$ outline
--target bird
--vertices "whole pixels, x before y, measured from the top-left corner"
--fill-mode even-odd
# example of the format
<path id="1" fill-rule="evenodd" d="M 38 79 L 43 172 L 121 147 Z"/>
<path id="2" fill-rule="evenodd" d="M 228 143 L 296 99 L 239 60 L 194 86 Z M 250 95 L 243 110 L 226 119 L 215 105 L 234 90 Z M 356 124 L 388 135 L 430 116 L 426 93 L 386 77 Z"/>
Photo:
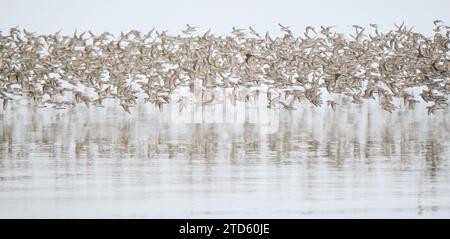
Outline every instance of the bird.
<path id="1" fill-rule="evenodd" d="M 290 110 L 295 110 L 295 108 L 291 105 L 293 104 L 287 104 L 286 102 L 280 101 L 279 100 L 280 104 L 285 108 L 283 109 Z"/>
<path id="2" fill-rule="evenodd" d="M 441 23 L 443 23 L 443 21 L 441 20 L 435 20 L 434 19 L 433 24 L 436 26 Z"/>
<path id="3" fill-rule="evenodd" d="M 3 101 L 3 110 L 6 111 L 6 108 L 7 110 L 9 100 L 12 100 L 9 98 L 4 98 Z"/>
<path id="4" fill-rule="evenodd" d="M 186 24 L 186 29 L 182 31 L 183 33 L 188 35 L 191 34 L 191 33 L 196 31 L 196 27 L 191 26 L 188 24 Z"/>
<path id="5" fill-rule="evenodd" d="M 399 98 L 407 109 L 415 110 L 420 98 L 426 103 L 433 104 L 427 108 L 428 116 L 447 107 L 450 87 L 448 56 L 450 31 L 442 20 L 434 20 L 434 35 L 428 36 L 408 27 L 403 23 L 384 33 L 379 33 L 376 22 L 368 25 L 376 32 L 376 36 L 360 25 L 350 25 L 357 33 L 349 34 L 332 32 L 333 26 L 320 26 L 319 34 L 313 26 L 307 26 L 302 35 L 296 36 L 289 26 L 277 23 L 281 30 L 286 33 L 282 36 L 270 36 L 268 31 L 263 38 L 252 26 L 245 29 L 233 27 L 230 35 L 217 35 L 210 28 L 202 35 L 192 35 L 198 28 L 187 23 L 181 33 L 172 34 L 167 31 L 154 28 L 144 34 L 134 29 L 115 35 L 109 32 L 77 31 L 66 35 L 60 31 L 48 35 L 15 27 L 0 33 L 0 55 L 4 56 L 0 62 L 0 96 L 3 112 L 7 113 L 8 106 L 17 100 L 27 98 L 38 108 L 61 109 L 83 105 L 87 107 L 104 107 L 105 100 L 116 100 L 116 105 L 129 114 L 134 113 L 130 110 L 142 101 L 148 103 L 162 112 L 175 98 L 180 112 L 190 104 L 211 105 L 222 99 L 230 102 L 234 107 L 239 102 L 259 101 L 260 92 L 265 92 L 268 108 L 278 106 L 288 110 L 294 110 L 294 104 L 302 100 L 320 108 L 323 99 L 322 92 L 349 98 L 351 103 L 362 104 L 364 99 L 379 101 L 382 109 L 393 113 L 398 108 L 395 99 Z M 327 106 L 336 111 L 336 102 L 328 99 Z"/>
<path id="6" fill-rule="evenodd" d="M 335 101 L 329 100 L 327 101 L 327 105 L 331 107 L 334 112 L 336 109 L 336 107 L 337 103 Z"/>

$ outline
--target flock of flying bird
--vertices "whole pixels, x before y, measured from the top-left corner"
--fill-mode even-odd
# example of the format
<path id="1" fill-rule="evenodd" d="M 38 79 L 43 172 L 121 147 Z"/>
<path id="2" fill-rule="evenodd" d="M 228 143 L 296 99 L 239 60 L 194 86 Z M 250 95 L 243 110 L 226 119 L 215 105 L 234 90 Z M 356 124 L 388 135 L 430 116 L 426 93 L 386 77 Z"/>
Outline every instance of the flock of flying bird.
<path id="1" fill-rule="evenodd" d="M 437 19 L 434 23 L 434 36 L 427 37 L 402 24 L 383 34 L 376 24 L 370 24 L 367 28 L 353 24 L 354 34 L 335 33 L 332 26 L 323 26 L 316 28 L 308 26 L 302 36 L 295 36 L 290 28 L 279 24 L 283 35 L 273 38 L 268 33 L 261 35 L 251 27 L 247 29 L 233 28 L 230 36 L 217 36 L 208 31 L 201 34 L 195 34 L 197 28 L 189 25 L 178 35 L 169 35 L 167 31 L 157 31 L 153 29 L 147 33 L 132 30 L 117 37 L 107 32 L 97 35 L 89 31 L 69 36 L 58 32 L 48 35 L 42 35 L 12 27 L 7 34 L 0 33 L 0 99 L 5 111 L 9 102 L 27 95 L 37 106 L 61 109 L 80 103 L 102 107 L 105 99 L 116 99 L 124 110 L 130 113 L 130 109 L 138 103 L 138 98 L 153 104 L 160 110 L 172 101 L 177 103 L 181 112 L 193 99 L 176 93 L 184 88 L 200 99 L 200 104 L 214 104 L 217 92 L 227 89 L 226 99 L 235 105 L 237 101 L 256 101 L 260 95 L 264 96 L 268 107 L 282 107 L 291 111 L 296 103 L 306 101 L 317 107 L 323 103 L 321 94 L 326 90 L 329 94 L 347 96 L 355 103 L 360 103 L 366 99 L 376 99 L 384 110 L 391 112 L 397 108 L 393 98 L 400 98 L 407 109 L 414 109 L 417 102 L 427 102 L 428 114 L 447 107 L 447 96 L 450 91 L 449 71 L 450 67 L 450 28 Z M 327 99 L 326 104 L 335 110 L 337 102 Z"/>

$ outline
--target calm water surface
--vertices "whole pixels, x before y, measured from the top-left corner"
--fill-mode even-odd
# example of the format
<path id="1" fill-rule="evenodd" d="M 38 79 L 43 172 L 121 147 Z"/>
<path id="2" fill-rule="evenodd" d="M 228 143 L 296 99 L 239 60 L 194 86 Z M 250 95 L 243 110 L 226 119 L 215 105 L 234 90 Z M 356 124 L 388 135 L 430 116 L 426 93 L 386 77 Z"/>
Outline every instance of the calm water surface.
<path id="1" fill-rule="evenodd" d="M 125 113 L 119 107 L 89 108 L 82 106 L 64 110 L 36 108 L 27 103 L 18 103 L 0 113 L 0 218 L 106 218 L 113 217 L 136 218 L 237 218 L 382 217 L 406 218 L 415 217 L 450 217 L 450 130 L 448 109 L 428 117 L 424 106 L 412 112 L 402 109 L 391 114 L 380 110 L 377 104 L 343 105 L 335 112 L 327 108 L 300 107 L 294 111 L 280 111 L 278 131 L 273 134 L 262 134 L 258 123 L 173 123 L 169 112 L 157 113 L 153 106 L 142 106 L 134 110 L 132 115 Z"/>

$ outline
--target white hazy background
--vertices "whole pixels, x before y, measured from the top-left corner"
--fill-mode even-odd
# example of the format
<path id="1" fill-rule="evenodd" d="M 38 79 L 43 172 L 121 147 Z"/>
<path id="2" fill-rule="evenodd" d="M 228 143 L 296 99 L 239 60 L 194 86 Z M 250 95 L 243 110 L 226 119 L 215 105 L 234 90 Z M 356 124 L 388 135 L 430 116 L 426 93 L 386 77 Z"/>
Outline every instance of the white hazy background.
<path id="1" fill-rule="evenodd" d="M 295 111 L 281 113 L 279 133 L 261 136 L 253 125 L 195 124 L 172 124 L 152 106 L 135 108 L 131 116 L 118 107 L 100 108 L 79 106 L 65 111 L 31 108 L 23 104 L 11 104 L 7 111 L 0 111 L 0 218 L 218 218 L 378 217 L 385 218 L 450 217 L 450 139 L 449 114 L 447 110 L 428 117 L 423 103 L 414 111 L 400 110 L 390 114 L 380 108 L 374 100 L 367 104 L 346 106 L 335 112 L 326 107 L 314 109 L 302 107 Z M 81 0 L 73 1 L 51 0 L 0 0 L 0 31 L 16 26 L 41 34 L 49 34 L 61 30 L 65 35 L 90 29 L 96 33 L 108 31 L 116 34 L 134 29 L 146 32 L 154 27 L 176 35 L 188 24 L 199 27 L 200 33 L 210 29 L 216 34 L 229 34 L 233 26 L 244 28 L 251 26 L 262 33 L 280 34 L 278 23 L 290 26 L 297 36 L 301 34 L 306 26 L 335 25 L 338 32 L 353 32 L 352 24 L 366 25 L 377 22 L 383 32 L 392 29 L 394 22 L 415 26 L 415 31 L 428 35 L 432 34 L 433 20 L 440 19 L 449 24 L 450 0 L 402 1 L 379 0 L 375 1 L 289 1 L 285 0 L 269 1 L 260 0 L 194 1 Z"/>
<path id="2" fill-rule="evenodd" d="M 375 1 L 329 0 L 299 1 L 279 0 L 275 1 L 261 0 L 231 0 L 223 1 L 201 0 L 174 0 L 152 1 L 128 0 L 124 1 L 114 0 L 78 0 L 74 1 L 52 0 L 0 0 L 0 29 L 3 31 L 16 26 L 40 33 L 49 34 L 60 30 L 67 34 L 72 33 L 77 28 L 78 32 L 90 29 L 96 33 L 106 31 L 114 33 L 136 29 L 142 31 L 147 31 L 154 27 L 160 30 L 168 30 L 172 34 L 178 34 L 184 27 L 186 23 L 199 27 L 201 33 L 211 28 L 214 34 L 228 34 L 233 26 L 244 28 L 252 26 L 261 33 L 268 31 L 272 34 L 279 33 L 277 23 L 281 23 L 292 27 L 295 33 L 299 34 L 309 25 L 318 27 L 322 25 L 337 25 L 336 31 L 347 32 L 354 30 L 347 25 L 355 24 L 366 25 L 377 22 L 382 30 L 388 30 L 392 28 L 394 22 L 399 23 L 403 21 L 409 26 L 415 26 L 414 30 L 428 35 L 432 33 L 432 21 L 436 19 L 442 20 L 448 25 L 450 21 L 450 0 L 444 0 L 379 0 Z"/>

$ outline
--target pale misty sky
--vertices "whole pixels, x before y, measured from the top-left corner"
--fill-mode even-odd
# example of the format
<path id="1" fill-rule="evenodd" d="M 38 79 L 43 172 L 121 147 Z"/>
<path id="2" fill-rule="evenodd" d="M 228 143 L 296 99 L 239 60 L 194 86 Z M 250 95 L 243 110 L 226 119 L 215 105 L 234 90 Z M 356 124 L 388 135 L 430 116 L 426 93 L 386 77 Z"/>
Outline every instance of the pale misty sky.
<path id="1" fill-rule="evenodd" d="M 405 21 L 408 26 L 415 26 L 415 30 L 428 35 L 432 32 L 432 20 L 441 19 L 448 25 L 450 21 L 450 0 L 428 0 L 424 1 L 414 0 L 373 0 L 369 1 L 331 0 L 292 1 L 284 0 L 228 0 L 224 1 L 200 0 L 174 0 L 150 1 L 128 0 L 124 1 L 114 0 L 78 0 L 74 1 L 52 0 L 0 0 L 0 29 L 4 31 L 11 27 L 18 26 L 32 31 L 46 34 L 61 30 L 65 33 L 71 33 L 76 29 L 80 31 L 91 29 L 95 32 L 108 31 L 116 33 L 133 29 L 147 31 L 154 27 L 160 30 L 168 30 L 172 34 L 178 34 L 184 27 L 186 23 L 196 26 L 203 32 L 211 28 L 214 34 L 228 34 L 233 26 L 244 28 L 252 26 L 261 33 L 268 31 L 275 34 L 279 33 L 277 22 L 290 26 L 296 34 L 301 33 L 306 26 L 334 25 L 338 26 L 337 31 L 343 32 L 354 31 L 348 25 L 353 24 L 368 25 L 368 23 L 378 23 L 383 30 L 391 29 L 394 22 L 399 23 Z"/>

